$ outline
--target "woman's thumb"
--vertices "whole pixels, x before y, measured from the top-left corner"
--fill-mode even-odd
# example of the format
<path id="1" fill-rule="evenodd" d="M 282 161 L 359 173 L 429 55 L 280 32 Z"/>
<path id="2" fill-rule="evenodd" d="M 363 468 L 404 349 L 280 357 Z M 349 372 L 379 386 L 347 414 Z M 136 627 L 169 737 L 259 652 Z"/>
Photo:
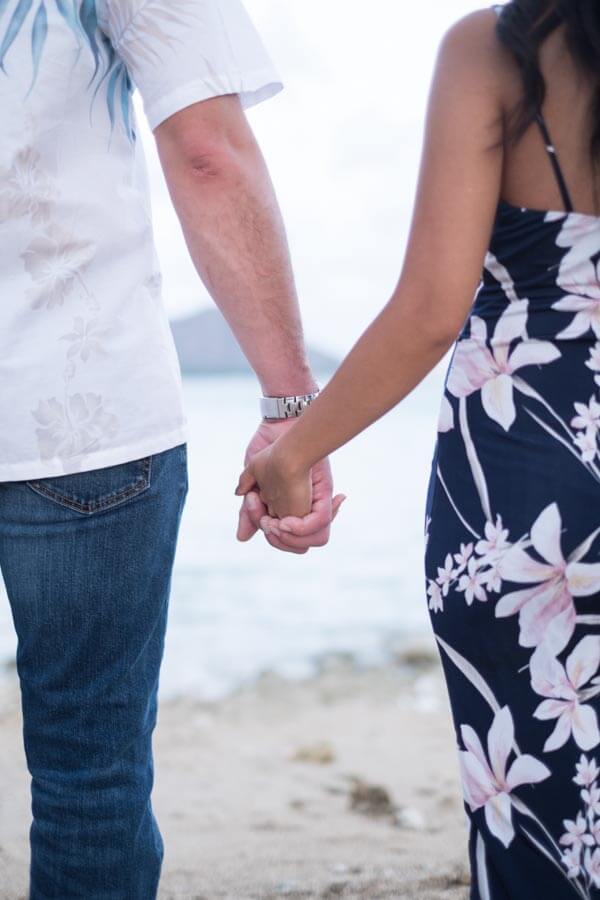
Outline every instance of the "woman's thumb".
<path id="1" fill-rule="evenodd" d="M 245 496 L 256 484 L 256 480 L 249 467 L 244 470 L 240 478 L 234 494 L 238 496 Z"/>

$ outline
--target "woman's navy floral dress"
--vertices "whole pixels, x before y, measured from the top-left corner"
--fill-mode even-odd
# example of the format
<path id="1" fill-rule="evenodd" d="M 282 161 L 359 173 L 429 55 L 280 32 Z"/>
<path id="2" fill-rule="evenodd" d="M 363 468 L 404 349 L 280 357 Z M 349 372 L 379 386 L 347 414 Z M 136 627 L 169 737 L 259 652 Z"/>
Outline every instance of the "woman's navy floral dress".
<path id="1" fill-rule="evenodd" d="M 600 898 L 600 450 L 600 218 L 574 213 L 552 146 L 548 147 L 568 212 L 547 213 L 500 204 L 481 286 L 468 321 L 456 344 L 446 380 L 428 498 L 426 568 L 429 608 L 447 679 L 458 742 L 465 803 L 469 821 L 473 900 L 564 900 Z"/>

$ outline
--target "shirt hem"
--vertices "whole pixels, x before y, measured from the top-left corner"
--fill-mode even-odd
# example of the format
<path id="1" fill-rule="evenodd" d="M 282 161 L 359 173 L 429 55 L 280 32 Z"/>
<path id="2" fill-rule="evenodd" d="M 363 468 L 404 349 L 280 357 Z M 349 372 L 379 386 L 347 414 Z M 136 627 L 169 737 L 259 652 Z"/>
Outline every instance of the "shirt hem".
<path id="1" fill-rule="evenodd" d="M 198 79 L 181 86 L 162 97 L 145 103 L 145 112 L 149 125 L 152 130 L 177 112 L 198 102 L 220 96 L 234 94 L 239 95 L 242 105 L 245 109 L 271 98 L 283 89 L 283 84 L 277 72 L 272 67 L 263 69 L 237 73 L 223 73 L 206 79 Z"/>
<path id="2" fill-rule="evenodd" d="M 123 446 L 96 451 L 71 460 L 51 459 L 27 463 L 20 463 L 8 466 L 0 464 L 0 482 L 29 481 L 62 476 L 117 465 L 150 456 L 173 448 L 187 442 L 189 438 L 187 425 L 185 424 L 176 429 L 149 440 Z"/>

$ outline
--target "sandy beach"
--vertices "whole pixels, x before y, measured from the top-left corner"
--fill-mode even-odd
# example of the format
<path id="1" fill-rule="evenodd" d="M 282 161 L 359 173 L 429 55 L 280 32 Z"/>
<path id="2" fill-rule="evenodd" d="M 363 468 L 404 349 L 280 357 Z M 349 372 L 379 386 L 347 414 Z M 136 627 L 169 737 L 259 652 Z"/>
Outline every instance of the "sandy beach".
<path id="1" fill-rule="evenodd" d="M 315 678 L 294 683 L 269 673 L 223 700 L 211 704 L 186 698 L 163 703 L 155 739 L 156 768 L 155 809 L 165 840 L 166 850 L 160 900 L 266 900 L 270 898 L 418 898 L 422 900 L 466 900 L 468 893 L 464 816 L 461 804 L 455 745 L 440 668 L 430 646 L 413 646 L 399 651 L 394 666 L 362 670 L 344 656 L 324 659 Z M 25 900 L 27 881 L 28 786 L 20 735 L 21 722 L 14 684 L 3 691 L 0 721 L 0 897 L 4 900 Z"/>

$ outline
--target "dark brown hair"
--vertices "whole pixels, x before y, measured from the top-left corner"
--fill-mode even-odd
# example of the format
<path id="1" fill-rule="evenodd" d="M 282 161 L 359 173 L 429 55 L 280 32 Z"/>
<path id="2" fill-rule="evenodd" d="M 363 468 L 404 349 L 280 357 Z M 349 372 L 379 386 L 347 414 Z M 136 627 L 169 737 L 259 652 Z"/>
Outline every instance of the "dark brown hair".
<path id="1" fill-rule="evenodd" d="M 511 52 L 520 70 L 524 89 L 523 98 L 509 119 L 507 136 L 509 140 L 519 140 L 531 124 L 542 107 L 546 93 L 546 85 L 539 63 L 539 51 L 545 40 L 559 27 L 564 26 L 566 43 L 573 58 L 580 70 L 593 79 L 595 89 L 590 111 L 591 131 L 591 156 L 596 165 L 600 165 L 600 0 L 512 0 L 501 8 L 497 28 L 498 39 Z"/>

